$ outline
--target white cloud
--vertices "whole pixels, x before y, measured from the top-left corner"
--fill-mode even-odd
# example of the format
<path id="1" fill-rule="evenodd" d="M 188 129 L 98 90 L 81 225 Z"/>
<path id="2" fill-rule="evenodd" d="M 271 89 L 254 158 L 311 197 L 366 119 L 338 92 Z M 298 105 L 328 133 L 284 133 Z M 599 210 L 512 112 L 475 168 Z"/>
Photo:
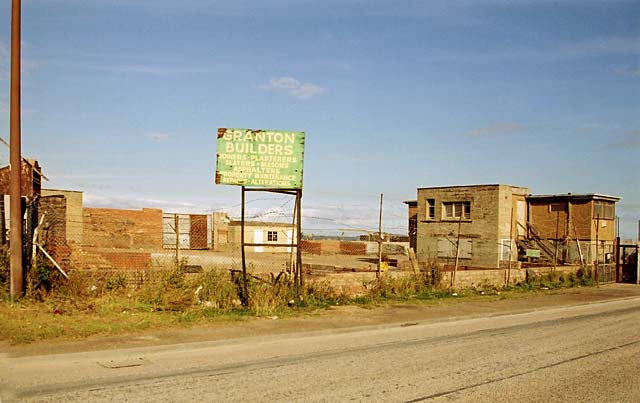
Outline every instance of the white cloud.
<path id="1" fill-rule="evenodd" d="M 271 78 L 268 84 L 260 86 L 265 90 L 280 91 L 285 92 L 291 96 L 302 99 L 305 99 L 321 95 L 326 92 L 326 89 L 315 84 L 311 83 L 304 83 L 294 78 L 286 76 L 281 77 Z"/>
<path id="2" fill-rule="evenodd" d="M 154 141 L 159 142 L 167 141 L 170 137 L 169 134 L 161 132 L 153 132 L 148 134 L 147 133 L 146 137 Z"/>

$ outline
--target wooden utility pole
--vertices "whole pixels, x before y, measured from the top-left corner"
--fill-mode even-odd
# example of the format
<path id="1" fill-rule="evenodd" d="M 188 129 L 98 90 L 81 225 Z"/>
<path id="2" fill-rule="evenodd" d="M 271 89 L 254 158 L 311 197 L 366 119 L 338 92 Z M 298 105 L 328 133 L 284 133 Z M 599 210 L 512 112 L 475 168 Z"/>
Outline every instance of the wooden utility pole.
<path id="1" fill-rule="evenodd" d="M 460 239 L 461 227 L 462 219 L 464 215 L 464 208 L 460 216 L 459 221 L 457 237 L 456 245 L 456 249 L 455 264 L 453 273 L 451 279 L 451 288 L 453 288 L 455 284 L 455 281 L 458 267 L 460 250 Z"/>
<path id="2" fill-rule="evenodd" d="M 600 222 L 599 213 L 596 217 L 596 234 L 595 251 L 594 272 L 594 274 L 596 285 L 598 284 L 598 269 L 599 263 L 598 265 L 599 253 L 598 249 L 599 237 L 599 232 Z"/>
<path id="3" fill-rule="evenodd" d="M 383 193 L 381 193 L 380 196 L 379 220 L 378 246 L 378 262 L 376 274 L 376 278 L 380 278 L 382 261 L 382 217 L 383 197 Z"/>
<path id="4" fill-rule="evenodd" d="M 557 211 L 556 230 L 555 237 L 555 241 L 554 258 L 553 271 L 557 270 L 556 269 L 557 263 L 557 259 L 559 236 L 559 211 Z"/>
<path id="5" fill-rule="evenodd" d="M 510 283 L 510 279 L 512 264 L 512 253 L 513 239 L 514 219 L 513 221 L 514 215 L 514 209 L 513 205 L 511 211 L 510 230 L 509 251 L 509 262 L 507 272 L 507 282 L 506 280 L 507 287 Z"/>
<path id="6" fill-rule="evenodd" d="M 21 59 L 21 0 L 12 0 L 11 51 L 10 115 L 10 184 L 9 188 L 10 198 L 10 276 L 11 280 L 10 289 L 11 297 L 15 299 L 23 295 L 24 291 L 24 278 L 22 244 L 21 173 L 22 162 L 21 151 Z"/>

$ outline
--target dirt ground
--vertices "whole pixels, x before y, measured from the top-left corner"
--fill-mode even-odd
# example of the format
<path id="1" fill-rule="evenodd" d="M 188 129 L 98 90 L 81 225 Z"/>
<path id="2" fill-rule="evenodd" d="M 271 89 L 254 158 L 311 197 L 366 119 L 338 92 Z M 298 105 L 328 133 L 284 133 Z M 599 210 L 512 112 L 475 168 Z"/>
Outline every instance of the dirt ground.
<path id="1" fill-rule="evenodd" d="M 597 301 L 625 298 L 640 297 L 640 286 L 628 284 L 608 284 L 598 287 L 594 287 L 541 291 L 533 293 L 515 293 L 444 299 L 425 302 L 396 304 L 387 304 L 376 306 L 338 306 L 323 310 L 290 315 L 284 318 L 272 317 L 253 318 L 240 321 L 223 321 L 203 326 L 194 326 L 158 331 L 150 330 L 139 333 L 115 336 L 93 336 L 80 340 L 58 340 L 11 346 L 7 343 L 0 344 L 0 354 L 15 356 L 38 355 L 135 347 L 153 346 L 195 342 L 324 330 L 331 331 L 362 326 L 382 326 L 396 323 L 402 325 L 451 320 L 455 318 L 518 313 L 566 305 L 587 304 Z"/>

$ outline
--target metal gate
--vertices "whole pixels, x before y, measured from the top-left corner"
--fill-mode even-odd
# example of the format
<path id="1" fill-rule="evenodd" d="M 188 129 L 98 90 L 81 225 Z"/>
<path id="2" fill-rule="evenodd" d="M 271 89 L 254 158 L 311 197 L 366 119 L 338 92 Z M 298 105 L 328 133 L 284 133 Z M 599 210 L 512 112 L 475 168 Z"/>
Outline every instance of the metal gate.
<path id="1" fill-rule="evenodd" d="M 619 245 L 618 249 L 616 266 L 618 271 L 620 274 L 620 282 L 627 283 L 638 284 L 638 273 L 640 270 L 638 263 L 638 245 Z"/>

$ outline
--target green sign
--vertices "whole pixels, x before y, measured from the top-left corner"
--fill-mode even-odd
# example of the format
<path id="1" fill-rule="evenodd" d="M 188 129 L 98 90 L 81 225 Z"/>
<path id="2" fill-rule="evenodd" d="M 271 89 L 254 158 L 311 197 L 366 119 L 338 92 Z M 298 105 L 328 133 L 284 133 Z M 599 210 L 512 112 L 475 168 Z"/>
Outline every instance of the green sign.
<path id="1" fill-rule="evenodd" d="M 287 189 L 302 189 L 303 177 L 303 163 L 305 136 L 304 132 L 219 128 L 217 138 L 217 158 L 215 183 L 219 184 L 236 185 L 255 187 L 269 187 Z"/>
<path id="2" fill-rule="evenodd" d="M 526 257 L 540 258 L 540 250 L 536 249 L 526 249 Z"/>

